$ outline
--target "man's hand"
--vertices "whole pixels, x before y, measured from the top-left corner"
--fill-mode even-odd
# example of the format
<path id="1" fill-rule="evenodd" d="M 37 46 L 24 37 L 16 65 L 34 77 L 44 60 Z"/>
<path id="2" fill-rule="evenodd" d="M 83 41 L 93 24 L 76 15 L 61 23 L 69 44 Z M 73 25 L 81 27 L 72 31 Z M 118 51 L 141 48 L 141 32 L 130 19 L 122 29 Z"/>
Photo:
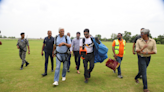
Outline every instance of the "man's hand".
<path id="1" fill-rule="evenodd" d="M 65 44 L 64 42 L 61 43 L 57 46 L 61 47 L 62 45 L 66 45 Z"/>
<path id="2" fill-rule="evenodd" d="M 140 53 L 145 55 L 146 53 L 147 52 L 142 52 Z"/>
<path id="3" fill-rule="evenodd" d="M 16 47 L 19 49 L 19 46 Z"/>
<path id="4" fill-rule="evenodd" d="M 74 52 L 73 51 L 73 56 L 75 56 Z"/>
<path id="5" fill-rule="evenodd" d="M 72 54 L 72 51 L 70 51 L 70 54 Z"/>
<path id="6" fill-rule="evenodd" d="M 115 53 L 114 55 L 115 59 L 117 59 L 117 55 Z"/>
<path id="7" fill-rule="evenodd" d="M 133 50 L 133 54 L 135 55 L 136 54 Z"/>
<path id="8" fill-rule="evenodd" d="M 43 55 L 43 50 L 41 53 L 42 57 Z"/>
<path id="9" fill-rule="evenodd" d="M 147 43 L 143 48 L 144 49 L 148 47 Z"/>
<path id="10" fill-rule="evenodd" d="M 52 54 L 52 57 L 56 57 L 56 53 L 55 55 L 53 54 Z"/>
<path id="11" fill-rule="evenodd" d="M 28 51 L 28 54 L 30 54 L 30 51 Z"/>

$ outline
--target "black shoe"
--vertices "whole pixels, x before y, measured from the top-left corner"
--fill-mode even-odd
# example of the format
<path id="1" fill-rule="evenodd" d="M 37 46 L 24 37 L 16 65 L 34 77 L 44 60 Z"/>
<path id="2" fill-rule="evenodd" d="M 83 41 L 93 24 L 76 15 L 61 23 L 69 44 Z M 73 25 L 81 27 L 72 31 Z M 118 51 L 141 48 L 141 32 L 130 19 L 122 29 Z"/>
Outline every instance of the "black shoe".
<path id="1" fill-rule="evenodd" d="M 67 70 L 67 72 L 70 72 L 70 70 Z"/>
<path id="2" fill-rule="evenodd" d="M 20 70 L 24 69 L 23 68 L 23 65 L 22 64 Z"/>
<path id="3" fill-rule="evenodd" d="M 26 61 L 26 68 L 29 64 L 28 61 L 27 63 Z"/>
<path id="4" fill-rule="evenodd" d="M 86 78 L 84 82 L 87 83 L 88 83 L 88 78 Z"/>
<path id="5" fill-rule="evenodd" d="M 41 75 L 43 76 L 43 77 L 47 75 L 47 73 L 45 73 Z"/>

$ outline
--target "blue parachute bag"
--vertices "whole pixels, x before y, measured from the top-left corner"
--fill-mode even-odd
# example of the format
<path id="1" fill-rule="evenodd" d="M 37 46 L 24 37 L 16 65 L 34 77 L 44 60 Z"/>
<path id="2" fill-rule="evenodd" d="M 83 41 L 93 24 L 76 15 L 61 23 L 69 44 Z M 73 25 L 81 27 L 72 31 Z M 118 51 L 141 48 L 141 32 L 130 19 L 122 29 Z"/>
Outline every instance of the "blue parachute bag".
<path id="1" fill-rule="evenodd" d="M 107 54 L 108 52 L 108 48 L 103 44 L 102 44 L 100 40 L 97 39 L 99 38 L 92 38 L 92 39 L 94 43 L 94 57 L 95 55 L 94 59 L 94 63 L 100 62 L 101 63 L 106 59 L 108 58 Z"/>

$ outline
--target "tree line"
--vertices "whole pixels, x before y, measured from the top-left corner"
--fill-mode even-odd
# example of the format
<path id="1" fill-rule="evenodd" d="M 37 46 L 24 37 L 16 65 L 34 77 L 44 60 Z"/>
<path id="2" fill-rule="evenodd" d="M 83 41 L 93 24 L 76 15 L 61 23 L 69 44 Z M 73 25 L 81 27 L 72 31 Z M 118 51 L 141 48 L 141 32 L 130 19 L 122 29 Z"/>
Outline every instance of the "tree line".
<path id="1" fill-rule="evenodd" d="M 125 38 L 126 42 L 134 42 L 135 39 L 138 35 L 139 37 L 139 34 L 133 35 L 132 37 L 131 32 L 125 31 L 124 32 L 122 35 L 124 40 Z M 116 39 L 117 39 L 117 34 L 113 33 L 112 33 L 110 38 L 102 38 L 100 34 L 99 34 L 94 37 L 98 37 L 101 41 L 112 41 Z M 156 38 L 157 37 L 153 38 L 151 34 L 149 34 L 149 37 L 154 39 L 155 40 L 157 44 L 164 44 L 164 34 L 162 35 L 160 35 Z"/>
<path id="2" fill-rule="evenodd" d="M 12 36 L 8 36 L 10 37 L 0 35 L 0 38 L 6 38 L 15 39 L 17 37 Z"/>
<path id="3" fill-rule="evenodd" d="M 132 32 L 124 31 L 123 35 L 123 39 L 125 39 L 127 43 L 128 42 L 134 42 L 135 38 L 140 35 L 137 34 L 132 36 L 131 33 Z M 102 39 L 101 34 L 96 35 L 95 37 L 97 37 L 102 41 L 112 41 L 116 39 L 117 39 L 117 34 L 113 33 L 112 33 L 110 38 L 103 38 Z M 149 34 L 149 37 L 154 39 L 155 40 L 157 44 L 164 44 L 164 33 L 163 35 L 159 35 L 158 37 L 153 38 L 151 34 Z M 6 38 L 15 39 L 15 37 L 13 36 L 8 36 L 10 37 L 0 35 L 0 38 Z M 71 37 L 72 40 L 74 37 Z"/>

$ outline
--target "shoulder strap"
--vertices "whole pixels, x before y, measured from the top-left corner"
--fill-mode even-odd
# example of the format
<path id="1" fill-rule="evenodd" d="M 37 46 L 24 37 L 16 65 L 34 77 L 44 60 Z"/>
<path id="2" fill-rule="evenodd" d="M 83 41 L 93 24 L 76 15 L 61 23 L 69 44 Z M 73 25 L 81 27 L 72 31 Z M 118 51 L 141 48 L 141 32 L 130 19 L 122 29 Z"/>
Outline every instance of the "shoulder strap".
<path id="1" fill-rule="evenodd" d="M 82 46 L 84 50 L 85 44 L 85 38 L 83 38 L 83 46 Z"/>
<path id="2" fill-rule="evenodd" d="M 65 38 L 67 44 L 67 35 L 65 35 Z"/>
<path id="3" fill-rule="evenodd" d="M 56 35 L 55 40 L 55 45 L 57 45 L 57 39 L 58 35 Z"/>
<path id="4" fill-rule="evenodd" d="M 94 38 L 90 37 L 92 42 L 93 44 L 93 39 Z"/>

